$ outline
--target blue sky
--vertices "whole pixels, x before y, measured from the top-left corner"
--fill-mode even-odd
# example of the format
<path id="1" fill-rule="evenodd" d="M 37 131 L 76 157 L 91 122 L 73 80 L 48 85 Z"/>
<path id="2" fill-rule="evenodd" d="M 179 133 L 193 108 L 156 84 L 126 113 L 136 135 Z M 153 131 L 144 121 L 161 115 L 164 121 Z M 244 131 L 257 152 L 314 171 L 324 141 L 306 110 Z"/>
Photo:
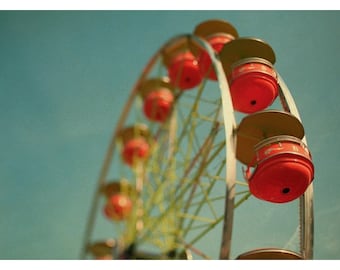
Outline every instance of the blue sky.
<path id="1" fill-rule="evenodd" d="M 275 65 L 289 87 L 298 106 L 315 166 L 314 190 L 315 226 L 314 257 L 318 259 L 340 259 L 340 205 L 338 176 L 340 172 L 338 162 L 340 147 L 338 137 L 340 126 L 340 97 L 338 84 L 340 32 L 340 13 L 336 11 L 12 11 L 0 11 L 0 120 L 1 124 L 0 157 L 0 231 L 0 259 L 78 259 L 85 224 L 96 182 L 111 134 L 131 88 L 151 55 L 166 41 L 177 34 L 190 33 L 199 22 L 216 18 L 230 21 L 242 36 L 255 36 L 266 40 L 275 50 L 277 61 Z"/>

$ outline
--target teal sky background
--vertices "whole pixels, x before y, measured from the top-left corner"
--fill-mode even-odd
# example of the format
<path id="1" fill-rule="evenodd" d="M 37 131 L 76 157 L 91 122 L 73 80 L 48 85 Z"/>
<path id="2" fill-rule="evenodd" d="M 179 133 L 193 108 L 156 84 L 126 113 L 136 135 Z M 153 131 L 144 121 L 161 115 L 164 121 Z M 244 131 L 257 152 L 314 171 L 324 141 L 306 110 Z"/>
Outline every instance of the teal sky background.
<path id="1" fill-rule="evenodd" d="M 275 51 L 277 60 L 275 66 L 287 84 L 298 106 L 315 166 L 314 195 L 315 225 L 314 259 L 340 259 L 340 186 L 338 178 L 340 174 L 339 158 L 340 110 L 339 74 L 340 52 L 340 11 L 0 11 L 0 121 L 1 125 L 0 142 L 0 259 L 78 259 L 87 217 L 97 179 L 112 132 L 130 91 L 145 64 L 160 46 L 175 35 L 191 32 L 198 23 L 210 19 L 223 19 L 231 22 L 242 36 L 256 36 L 268 42 Z"/>

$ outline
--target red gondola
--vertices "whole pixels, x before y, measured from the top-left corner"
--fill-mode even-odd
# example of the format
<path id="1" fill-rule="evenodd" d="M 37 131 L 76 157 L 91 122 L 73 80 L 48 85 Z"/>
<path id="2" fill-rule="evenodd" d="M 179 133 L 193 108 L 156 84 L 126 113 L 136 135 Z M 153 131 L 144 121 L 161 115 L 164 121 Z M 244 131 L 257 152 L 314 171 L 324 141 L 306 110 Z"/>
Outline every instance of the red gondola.
<path id="1" fill-rule="evenodd" d="M 288 250 L 279 248 L 259 248 L 261 249 L 257 249 L 249 251 L 239 255 L 236 259 L 239 260 L 302 260 L 303 258 L 301 255 L 293 251 Z"/>
<path id="2" fill-rule="evenodd" d="M 170 79 L 173 84 L 181 90 L 188 90 L 193 88 L 200 84 L 202 80 L 201 72 L 199 68 L 197 58 L 189 51 L 185 51 L 187 52 L 182 52 L 175 56 L 171 61 L 168 67 L 168 74 Z"/>
<path id="3" fill-rule="evenodd" d="M 225 44 L 219 54 L 220 58 L 230 86 L 230 92 L 234 109 L 237 111 L 245 113 L 254 113 L 263 110 L 272 104 L 278 94 L 278 85 L 276 73 L 273 66 L 275 62 L 275 56 L 274 52 L 270 46 L 262 40 L 254 38 L 239 38 Z"/>
<path id="4" fill-rule="evenodd" d="M 174 99 L 172 92 L 165 88 L 161 88 L 156 90 L 155 91 L 148 94 L 144 101 L 144 104 L 143 109 L 145 114 L 148 119 L 159 122 L 163 122 L 167 120 L 172 110 Z"/>
<path id="5" fill-rule="evenodd" d="M 187 90 L 192 89 L 200 84 L 203 78 L 200 70 L 198 65 L 197 56 L 199 49 L 199 45 L 192 40 L 184 38 L 176 43 L 168 47 L 164 48 L 162 53 L 163 57 L 163 62 L 167 69 L 169 79 L 172 85 L 180 90 Z"/>
<path id="6" fill-rule="evenodd" d="M 246 58 L 233 64 L 230 82 L 230 92 L 235 110 L 246 113 L 253 113 L 264 109 L 271 105 L 278 95 L 278 85 L 276 73 L 271 63 L 261 58 Z"/>
<path id="7" fill-rule="evenodd" d="M 125 143 L 122 152 L 122 157 L 124 162 L 129 165 L 132 166 L 137 162 L 144 161 L 147 159 L 150 153 L 150 148 L 148 142 L 143 138 L 134 138 Z"/>
<path id="8" fill-rule="evenodd" d="M 119 135 L 121 138 L 123 145 L 121 153 L 121 156 L 124 163 L 130 166 L 134 166 L 139 163 L 144 162 L 148 159 L 151 151 L 151 147 L 150 143 L 151 139 L 147 126 L 141 124 L 137 124 L 134 126 L 128 127 L 122 130 Z"/>
<path id="9" fill-rule="evenodd" d="M 272 137 L 264 140 L 255 146 L 256 158 L 256 168 L 250 176 L 249 169 L 246 177 L 249 184 L 249 188 L 252 194 L 256 197 L 263 200 L 275 203 L 286 203 L 296 199 L 303 194 L 314 178 L 314 168 L 309 151 L 302 141 L 292 136 L 283 135 Z"/>
<path id="10" fill-rule="evenodd" d="M 221 20 L 208 20 L 197 25 L 194 31 L 194 35 L 201 37 L 207 41 L 211 45 L 217 55 L 219 53 L 225 44 L 233 40 L 238 37 L 238 33 L 236 29 L 229 22 Z M 216 74 L 212 67 L 212 63 L 210 57 L 206 51 L 202 51 L 198 58 L 198 63 L 203 76 L 207 76 L 211 80 L 217 81 Z"/>
<path id="11" fill-rule="evenodd" d="M 123 194 L 117 193 L 108 198 L 108 199 L 105 206 L 104 207 L 104 213 L 106 217 L 110 219 L 115 221 L 119 221 L 126 220 L 130 215 L 132 211 L 133 205 L 131 200 L 127 195 Z"/>
<path id="12" fill-rule="evenodd" d="M 104 215 L 109 219 L 115 221 L 124 221 L 129 217 L 132 212 L 133 208 L 133 198 L 135 193 L 135 189 L 129 184 L 125 181 L 119 181 L 117 182 L 111 182 L 106 185 L 102 188 L 102 192 L 106 198 L 106 202 L 104 206 L 103 211 Z"/>
<path id="13" fill-rule="evenodd" d="M 207 75 L 210 80 L 212 80 L 216 81 L 217 77 L 215 72 L 212 67 L 212 62 L 207 52 L 203 51 L 199 57 L 198 61 L 200 69 L 200 70 L 205 77 Z M 211 45 L 214 50 L 215 53 L 218 54 L 226 43 L 227 43 L 234 39 L 233 37 L 229 35 L 225 35 L 221 34 L 222 35 L 213 36 L 207 39 L 208 43 Z"/>
<path id="14" fill-rule="evenodd" d="M 143 100 L 143 111 L 145 115 L 150 121 L 161 122 L 165 122 L 169 117 L 172 111 L 174 100 L 173 87 L 170 83 L 168 78 L 157 78 L 153 79 L 146 80 L 139 89 L 139 93 Z"/>

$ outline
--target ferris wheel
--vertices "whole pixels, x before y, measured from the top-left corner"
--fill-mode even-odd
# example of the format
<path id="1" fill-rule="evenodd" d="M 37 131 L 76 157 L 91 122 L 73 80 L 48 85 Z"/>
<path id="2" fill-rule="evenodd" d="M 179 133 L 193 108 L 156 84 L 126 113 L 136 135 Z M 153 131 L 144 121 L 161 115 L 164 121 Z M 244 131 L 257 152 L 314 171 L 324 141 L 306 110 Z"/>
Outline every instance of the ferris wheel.
<path id="1" fill-rule="evenodd" d="M 192 33 L 176 36 L 164 44 L 149 60 L 133 88 L 115 127 L 98 180 L 86 226 L 81 255 L 83 259 L 313 259 L 313 189 L 314 167 L 297 107 L 289 90 L 275 67 L 275 53 L 269 44 L 259 38 L 241 37 L 233 25 L 223 20 L 208 20 L 197 25 Z M 298 216 L 297 247 L 262 244 L 236 255 L 232 254 L 234 244 L 235 218 L 244 205 L 251 204 L 253 200 L 274 207 L 296 202 L 293 207 Z M 103 223 L 110 228 L 102 230 Z"/>

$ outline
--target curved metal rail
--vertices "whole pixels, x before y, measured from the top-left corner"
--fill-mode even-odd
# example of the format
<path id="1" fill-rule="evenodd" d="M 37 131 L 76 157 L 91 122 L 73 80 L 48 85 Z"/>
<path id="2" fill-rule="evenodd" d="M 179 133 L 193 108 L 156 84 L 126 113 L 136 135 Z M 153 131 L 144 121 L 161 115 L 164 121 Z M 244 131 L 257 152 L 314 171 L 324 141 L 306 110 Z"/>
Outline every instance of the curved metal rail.
<path id="1" fill-rule="evenodd" d="M 230 255 L 233 223 L 235 199 L 236 171 L 236 143 L 234 133 L 235 128 L 236 130 L 236 123 L 232 101 L 229 87 L 222 64 L 216 56 L 210 45 L 205 41 L 196 37 L 192 37 L 202 45 L 208 53 L 212 61 L 212 64 L 215 70 L 221 93 L 222 104 L 224 125 L 226 142 L 226 186 L 227 184 L 226 192 L 225 209 L 222 235 L 222 239 L 219 258 L 222 259 L 229 259 Z"/>
<path id="2" fill-rule="evenodd" d="M 300 251 L 303 258 L 308 259 L 313 259 L 313 248 L 314 238 L 313 234 L 314 226 L 313 201 L 313 183 L 311 183 L 299 201 L 300 209 Z M 281 76 L 278 74 L 279 83 L 280 89 L 280 97 L 282 104 L 283 108 L 287 111 L 291 113 L 301 121 L 301 118 L 295 102 L 287 86 Z M 307 140 L 305 136 L 302 140 L 307 147 Z"/>

